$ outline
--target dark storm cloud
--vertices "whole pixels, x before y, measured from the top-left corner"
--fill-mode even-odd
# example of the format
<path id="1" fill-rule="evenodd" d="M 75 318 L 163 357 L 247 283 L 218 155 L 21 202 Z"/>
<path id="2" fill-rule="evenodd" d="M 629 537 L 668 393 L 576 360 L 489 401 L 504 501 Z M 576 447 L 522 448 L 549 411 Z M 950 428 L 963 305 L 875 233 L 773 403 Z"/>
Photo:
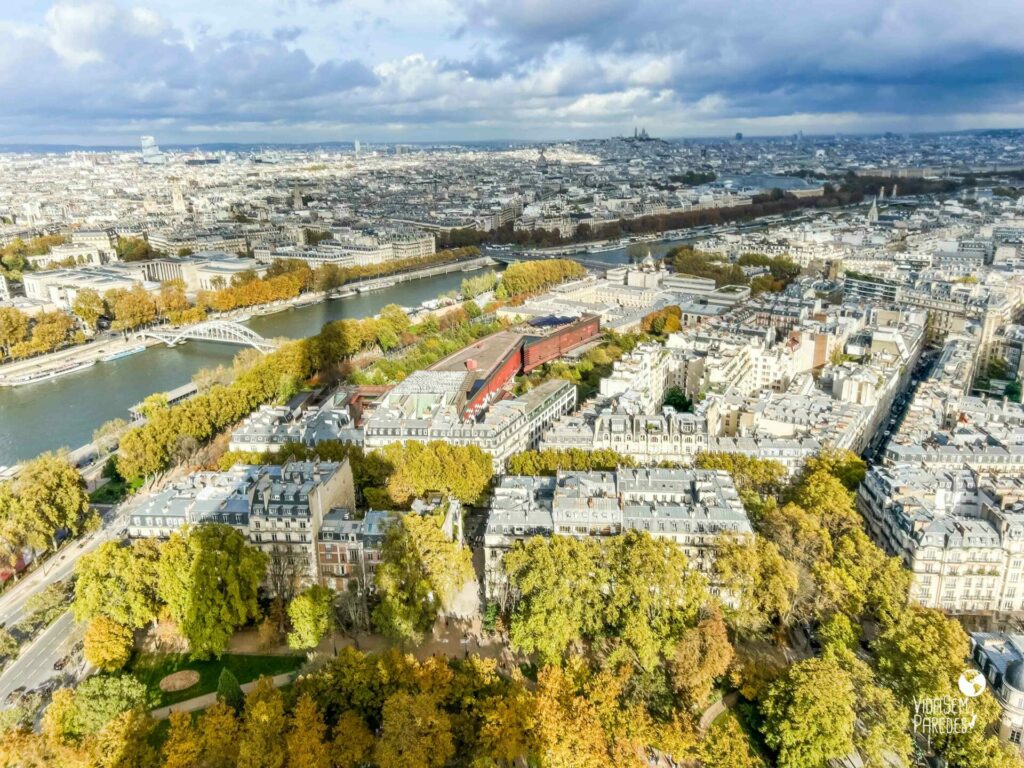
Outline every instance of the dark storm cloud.
<path id="1" fill-rule="evenodd" d="M 884 125 L 888 117 L 1024 114 L 1024 36 L 1024 3 L 1014 0 L 864 0 L 854 3 L 808 0 L 768 3 L 761 0 L 575 0 L 571 4 L 539 0 L 472 0 L 462 3 L 428 0 L 430 7 L 399 0 L 368 6 L 360 0 L 294 0 L 266 27 L 249 28 L 243 2 L 238 0 L 238 28 L 227 32 L 198 18 L 169 18 L 125 0 L 56 0 L 36 25 L 9 25 L 0 54 L 0 135 L 139 131 L 178 135 L 195 127 L 222 135 L 241 125 L 253 132 L 319 131 L 321 126 L 374 126 L 416 139 L 420 127 L 452 126 L 452 136 L 607 135 L 640 121 L 665 135 L 692 133 L 733 120 L 763 121 L 775 131 L 811 119 L 823 125 L 849 118 Z M 347 36 L 344 43 L 323 38 L 327 28 Z"/>

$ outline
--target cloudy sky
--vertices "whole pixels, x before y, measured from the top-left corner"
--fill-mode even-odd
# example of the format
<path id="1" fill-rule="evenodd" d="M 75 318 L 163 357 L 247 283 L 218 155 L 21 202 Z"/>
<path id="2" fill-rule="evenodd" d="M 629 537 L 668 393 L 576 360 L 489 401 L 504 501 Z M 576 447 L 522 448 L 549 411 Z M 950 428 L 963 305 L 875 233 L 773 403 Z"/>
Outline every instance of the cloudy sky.
<path id="1" fill-rule="evenodd" d="M 415 0 L 1 0 L 0 15 L 0 142 L 134 143 L 140 133 L 152 133 L 165 144 L 216 141 L 390 141 L 602 137 L 646 126 L 652 134 L 669 137 L 750 134 L 936 130 L 1024 126 L 1024 0 Z"/>

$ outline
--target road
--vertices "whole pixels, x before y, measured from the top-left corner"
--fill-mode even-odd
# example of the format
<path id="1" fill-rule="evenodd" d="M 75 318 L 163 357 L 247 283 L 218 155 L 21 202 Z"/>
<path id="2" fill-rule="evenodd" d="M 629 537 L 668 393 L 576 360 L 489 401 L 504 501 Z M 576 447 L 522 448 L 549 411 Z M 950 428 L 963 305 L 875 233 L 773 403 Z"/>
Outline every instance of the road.
<path id="1" fill-rule="evenodd" d="M 119 538 L 118 534 L 126 525 L 132 507 L 138 502 L 133 500 L 111 510 L 105 515 L 103 524 L 98 531 L 68 544 L 46 564 L 26 577 L 0 597 L 0 621 L 9 628 L 26 616 L 25 604 L 28 599 L 50 585 L 68 578 L 72 575 L 78 558 L 94 550 L 102 543 Z M 57 660 L 67 655 L 81 634 L 81 628 L 77 626 L 71 613 L 67 612 L 21 649 L 19 656 L 0 674 L 0 708 L 7 705 L 6 698 L 11 691 L 23 687 L 29 690 L 36 688 L 52 678 L 67 675 L 55 671 L 53 665 Z"/>
<path id="2" fill-rule="evenodd" d="M 72 613 L 68 612 L 60 617 L 27 646 L 23 648 L 17 660 L 8 667 L 0 678 L 0 706 L 6 706 L 6 698 L 13 691 L 19 688 L 30 690 L 37 688 L 52 678 L 65 674 L 54 670 L 54 663 L 68 654 L 82 633 L 75 623 Z"/>

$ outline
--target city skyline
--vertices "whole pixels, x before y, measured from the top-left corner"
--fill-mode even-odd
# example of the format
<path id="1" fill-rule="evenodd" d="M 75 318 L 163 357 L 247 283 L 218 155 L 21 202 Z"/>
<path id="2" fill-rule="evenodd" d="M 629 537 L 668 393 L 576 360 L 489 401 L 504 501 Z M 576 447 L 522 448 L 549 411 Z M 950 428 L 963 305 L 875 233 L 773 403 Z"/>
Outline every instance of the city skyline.
<path id="1" fill-rule="evenodd" d="M 795 4 L 785 13 L 743 2 L 721 6 L 700 2 L 671 5 L 600 0 L 575 4 L 571 15 L 541 2 L 513 4 L 484 0 L 462 6 L 447 2 L 369 4 L 361 1 L 298 0 L 282 3 L 131 2 L 48 0 L 3 9 L 0 24 L 8 43 L 0 52 L 0 95 L 6 107 L 0 121 L 0 143 L 130 145 L 147 133 L 167 145 L 221 142 L 267 143 L 567 140 L 624 134 L 641 125 L 655 136 L 686 138 L 743 134 L 754 135 L 950 131 L 1024 126 L 1024 102 L 1016 86 L 1024 69 L 1024 43 L 1012 33 L 1024 19 L 1024 9 L 1006 0 L 932 7 L 913 0 L 891 3 L 869 2 L 845 8 Z"/>

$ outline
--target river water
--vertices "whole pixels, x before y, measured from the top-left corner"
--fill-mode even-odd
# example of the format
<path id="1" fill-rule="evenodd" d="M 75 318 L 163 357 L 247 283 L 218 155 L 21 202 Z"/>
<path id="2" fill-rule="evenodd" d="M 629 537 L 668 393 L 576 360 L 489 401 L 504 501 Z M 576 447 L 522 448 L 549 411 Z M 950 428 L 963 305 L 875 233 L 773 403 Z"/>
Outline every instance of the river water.
<path id="1" fill-rule="evenodd" d="M 174 348 L 154 346 L 141 353 L 109 363 L 98 362 L 87 370 L 49 381 L 15 388 L 0 388 L 0 465 L 9 465 L 48 450 L 64 447 L 75 448 L 90 442 L 94 429 L 109 419 L 127 416 L 127 409 L 152 393 L 169 390 L 188 382 L 198 370 L 229 363 L 241 348 L 234 345 L 200 342 L 189 342 Z M 335 300 L 270 315 L 253 317 L 247 324 L 263 337 L 303 338 L 314 334 L 326 323 L 338 319 L 372 316 L 390 302 L 411 308 L 450 290 L 458 290 L 463 279 L 478 272 L 467 273 L 458 272 L 406 282 L 383 290 Z"/>
<path id="2" fill-rule="evenodd" d="M 178 347 L 153 346 L 141 353 L 109 363 L 98 362 L 87 370 L 49 381 L 15 388 L 0 388 L 0 466 L 31 458 L 44 451 L 64 447 L 74 448 L 90 443 L 94 429 L 111 418 L 126 418 L 128 408 L 155 392 L 163 392 L 187 383 L 198 370 L 229 363 L 241 348 L 234 345 L 191 341 Z M 402 283 L 387 289 L 334 300 L 270 315 L 254 317 L 246 324 L 265 338 L 303 338 L 314 334 L 328 321 L 345 318 L 360 318 L 373 315 L 389 303 L 412 308 L 445 292 L 459 289 L 463 279 L 481 272 L 459 272 Z M 580 254 L 581 258 L 613 264 L 628 263 L 626 248 L 593 254 Z M 654 258 L 660 258 L 679 243 L 650 242 L 650 249 Z"/>

